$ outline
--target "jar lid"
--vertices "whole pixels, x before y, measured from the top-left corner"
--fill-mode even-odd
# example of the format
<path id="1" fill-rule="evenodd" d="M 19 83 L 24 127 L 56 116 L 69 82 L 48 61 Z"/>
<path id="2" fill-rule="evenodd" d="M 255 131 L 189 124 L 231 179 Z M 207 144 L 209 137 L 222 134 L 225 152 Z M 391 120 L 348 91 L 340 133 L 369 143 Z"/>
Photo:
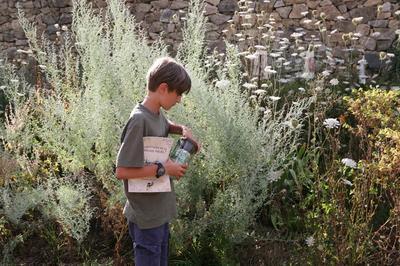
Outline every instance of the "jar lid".
<path id="1" fill-rule="evenodd" d="M 189 138 L 181 138 L 180 141 L 180 148 L 181 148 L 187 151 L 191 154 L 193 154 L 197 152 L 198 150 L 198 146 L 196 142 Z"/>

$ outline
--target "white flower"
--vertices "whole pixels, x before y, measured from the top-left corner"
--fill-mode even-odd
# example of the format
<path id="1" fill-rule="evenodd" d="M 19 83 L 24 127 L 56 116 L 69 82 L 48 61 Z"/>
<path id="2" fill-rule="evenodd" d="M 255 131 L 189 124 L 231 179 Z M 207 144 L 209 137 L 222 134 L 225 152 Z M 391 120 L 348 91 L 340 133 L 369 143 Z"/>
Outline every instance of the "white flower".
<path id="1" fill-rule="evenodd" d="M 273 112 L 268 108 L 266 108 L 264 112 L 264 115 L 267 116 L 271 114 Z"/>
<path id="2" fill-rule="evenodd" d="M 229 86 L 230 85 L 230 81 L 228 80 L 218 80 L 215 84 L 215 86 L 222 89 L 223 88 L 225 88 Z"/>
<path id="3" fill-rule="evenodd" d="M 290 36 L 294 38 L 298 38 L 303 36 L 303 33 L 302 33 L 295 32 L 290 35 Z"/>
<path id="4" fill-rule="evenodd" d="M 326 77 L 330 75 L 331 74 L 328 70 L 324 70 L 322 73 L 322 75 Z"/>
<path id="5" fill-rule="evenodd" d="M 250 60 L 254 60 L 258 58 L 257 57 L 255 54 L 251 54 L 244 57 L 248 59 Z"/>
<path id="6" fill-rule="evenodd" d="M 342 182 L 346 185 L 351 186 L 353 186 L 352 182 L 346 179 L 342 178 Z"/>
<path id="7" fill-rule="evenodd" d="M 59 24 L 54 24 L 54 26 L 57 30 L 58 29 L 60 28 Z"/>
<path id="8" fill-rule="evenodd" d="M 303 87 L 299 87 L 298 90 L 302 92 L 306 91 L 305 90 Z"/>
<path id="9" fill-rule="evenodd" d="M 353 159 L 347 158 L 343 158 L 341 161 L 345 166 L 355 169 L 357 168 L 357 164 Z"/>
<path id="10" fill-rule="evenodd" d="M 274 58 L 277 58 L 281 56 L 281 55 L 280 51 L 279 53 L 270 53 L 270 56 Z"/>
<path id="11" fill-rule="evenodd" d="M 279 63 L 287 60 L 285 59 L 287 58 L 281 57 L 279 57 L 276 61 L 276 62 L 280 62 Z"/>
<path id="12" fill-rule="evenodd" d="M 238 53 L 239 56 L 244 56 L 249 54 L 249 52 L 247 51 L 242 52 Z"/>
<path id="13" fill-rule="evenodd" d="M 266 50 L 266 47 L 262 45 L 255 45 L 254 47 L 259 50 Z"/>
<path id="14" fill-rule="evenodd" d="M 317 86 L 316 88 L 315 86 L 315 91 L 319 92 L 323 90 L 323 88 L 319 86 Z"/>
<path id="15" fill-rule="evenodd" d="M 337 128 L 340 126 L 340 122 L 335 118 L 328 118 L 324 120 L 323 124 L 326 128 L 330 129 Z"/>
<path id="16" fill-rule="evenodd" d="M 302 126 L 299 122 L 298 120 L 293 118 L 293 119 L 290 120 L 283 123 L 286 125 L 290 128 L 293 129 L 298 129 L 302 127 Z"/>
<path id="17" fill-rule="evenodd" d="M 339 20 L 344 20 L 346 18 L 342 16 L 340 16 L 335 17 Z"/>
<path id="18" fill-rule="evenodd" d="M 6 86 L 2 85 L 4 86 L 0 86 L 0 90 L 3 90 L 8 87 Z"/>
<path id="19" fill-rule="evenodd" d="M 275 74 L 278 72 L 275 70 L 271 69 L 270 65 L 269 67 L 268 65 L 264 70 L 266 71 L 266 73 L 271 74 Z"/>
<path id="20" fill-rule="evenodd" d="M 243 86 L 244 87 L 248 89 L 254 89 L 258 87 L 254 84 L 250 83 L 244 83 Z"/>
<path id="21" fill-rule="evenodd" d="M 64 31 L 68 31 L 68 27 L 65 25 L 64 25 L 60 28 Z"/>
<path id="22" fill-rule="evenodd" d="M 303 16 L 305 16 L 310 12 L 306 11 L 303 11 L 305 12 L 301 12 L 302 17 Z"/>
<path id="23" fill-rule="evenodd" d="M 339 83 L 338 79 L 334 78 L 335 79 L 332 79 L 328 82 L 332 85 L 335 86 L 339 84 Z"/>
<path id="24" fill-rule="evenodd" d="M 394 14 L 398 16 L 400 16 L 400 10 L 397 10 Z"/>
<path id="25" fill-rule="evenodd" d="M 303 22 L 304 24 L 308 24 L 312 23 L 312 20 L 310 19 L 307 19 L 303 20 Z"/>
<path id="26" fill-rule="evenodd" d="M 260 89 L 256 90 L 253 92 L 256 94 L 262 94 L 266 93 L 266 90 Z"/>
<path id="27" fill-rule="evenodd" d="M 268 98 L 274 102 L 279 100 L 280 99 L 282 98 L 280 97 L 275 96 L 271 96 Z"/>
<path id="28" fill-rule="evenodd" d="M 18 83 L 20 81 L 16 79 L 14 79 L 9 80 L 13 83 Z"/>
<path id="29" fill-rule="evenodd" d="M 315 240 L 313 236 L 309 236 L 311 237 L 306 238 L 305 243 L 306 241 L 307 246 L 311 247 L 315 244 Z"/>
<path id="30" fill-rule="evenodd" d="M 311 72 L 305 72 L 300 76 L 303 78 L 308 80 L 314 78 L 314 74 Z"/>

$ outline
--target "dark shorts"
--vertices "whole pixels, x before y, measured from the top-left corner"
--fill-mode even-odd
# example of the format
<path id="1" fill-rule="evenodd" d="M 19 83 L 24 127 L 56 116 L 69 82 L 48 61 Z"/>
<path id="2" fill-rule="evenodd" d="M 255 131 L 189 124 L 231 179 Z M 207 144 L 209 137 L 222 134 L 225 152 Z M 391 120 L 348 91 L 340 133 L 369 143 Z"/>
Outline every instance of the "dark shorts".
<path id="1" fill-rule="evenodd" d="M 169 234 L 169 227 L 168 222 L 158 227 L 149 229 L 140 229 L 136 224 L 129 222 L 129 233 L 131 237 L 133 242 L 135 263 L 136 266 L 164 266 L 168 265 L 168 256 Z"/>

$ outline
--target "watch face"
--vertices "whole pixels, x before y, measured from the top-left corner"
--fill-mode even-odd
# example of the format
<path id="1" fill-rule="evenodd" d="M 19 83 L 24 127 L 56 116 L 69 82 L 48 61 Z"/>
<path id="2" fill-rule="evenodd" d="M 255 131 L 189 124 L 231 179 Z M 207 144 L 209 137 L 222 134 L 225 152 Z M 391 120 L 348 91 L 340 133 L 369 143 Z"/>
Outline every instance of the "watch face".
<path id="1" fill-rule="evenodd" d="M 157 171 L 157 175 L 155 176 L 159 177 L 165 175 L 165 170 L 164 166 L 160 163 L 156 165 L 158 165 Z"/>

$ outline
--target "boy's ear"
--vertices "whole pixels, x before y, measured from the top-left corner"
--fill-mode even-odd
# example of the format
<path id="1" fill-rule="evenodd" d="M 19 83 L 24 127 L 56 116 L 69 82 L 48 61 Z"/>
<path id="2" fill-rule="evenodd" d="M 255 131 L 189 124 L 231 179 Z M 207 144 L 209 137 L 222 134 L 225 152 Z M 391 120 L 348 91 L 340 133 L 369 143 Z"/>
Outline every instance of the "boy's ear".
<path id="1" fill-rule="evenodd" d="M 157 90 L 161 93 L 163 94 L 167 92 L 168 90 L 168 84 L 166 83 L 160 83 Z"/>

